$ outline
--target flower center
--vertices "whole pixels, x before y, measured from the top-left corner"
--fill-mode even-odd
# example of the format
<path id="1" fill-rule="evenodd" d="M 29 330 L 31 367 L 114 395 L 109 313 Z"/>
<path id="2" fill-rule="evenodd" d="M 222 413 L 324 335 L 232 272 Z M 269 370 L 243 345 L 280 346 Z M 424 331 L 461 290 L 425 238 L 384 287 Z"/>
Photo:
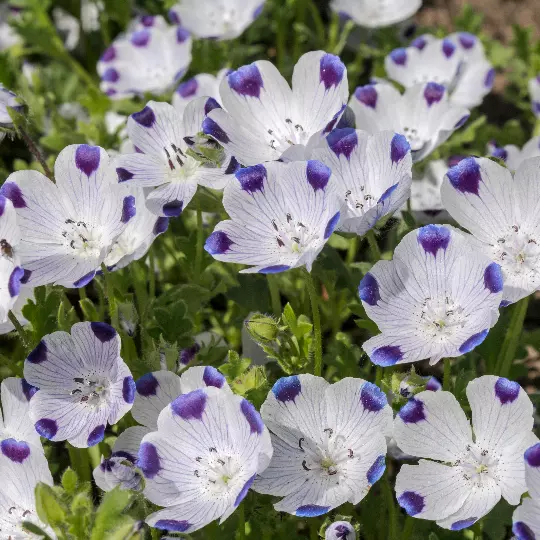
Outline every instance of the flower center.
<path id="1" fill-rule="evenodd" d="M 168 182 L 175 183 L 181 183 L 192 179 L 201 165 L 201 162 L 186 154 L 178 147 L 173 143 L 168 147 L 163 147 L 169 169 L 167 177 Z"/>
<path id="2" fill-rule="evenodd" d="M 426 298 L 423 303 L 419 315 L 420 322 L 419 327 L 424 335 L 444 341 L 455 333 L 456 330 L 464 327 L 466 319 L 463 313 L 464 309 L 447 296 L 444 300 L 440 298 Z"/>
<path id="3" fill-rule="evenodd" d="M 65 227 L 61 234 L 65 239 L 65 246 L 77 256 L 83 258 L 99 258 L 102 249 L 101 242 L 101 231 L 99 227 L 95 227 L 82 221 L 75 221 L 69 218 L 65 220 Z"/>
<path id="4" fill-rule="evenodd" d="M 74 378 L 75 388 L 70 393 L 71 396 L 75 396 L 80 403 L 93 408 L 99 407 L 103 403 L 107 401 L 109 396 L 109 381 L 103 378 L 97 377 L 82 377 L 80 378 Z"/>
<path id="5" fill-rule="evenodd" d="M 539 271 L 538 271 L 540 260 L 540 241 L 517 225 L 513 225 L 510 229 L 508 233 L 499 238 L 496 245 L 492 245 L 495 260 L 499 261 L 502 267 L 511 274 L 517 274 L 521 276 L 526 276 L 530 279 L 540 279 Z"/>
<path id="6" fill-rule="evenodd" d="M 277 129 L 268 129 L 267 131 L 270 136 L 268 145 L 273 149 L 282 153 L 290 147 L 297 144 L 306 145 L 310 139 L 310 135 L 299 123 L 295 123 L 292 119 L 286 118 L 281 126 Z"/>
<path id="7" fill-rule="evenodd" d="M 313 232 L 305 225 L 299 221 L 295 221 L 291 214 L 287 213 L 284 219 L 272 219 L 272 225 L 277 234 L 276 239 L 278 245 L 281 250 L 292 253 L 301 253 L 313 242 L 319 239 L 319 235 Z"/>
<path id="8" fill-rule="evenodd" d="M 371 208 L 377 204 L 373 196 L 370 194 L 365 193 L 365 186 L 360 186 L 360 195 L 354 194 L 353 195 L 351 190 L 347 190 L 345 194 L 345 200 L 350 210 L 353 215 L 362 216 Z"/>
<path id="9" fill-rule="evenodd" d="M 462 470 L 463 477 L 467 480 L 474 482 L 480 488 L 487 478 L 497 481 L 499 480 L 497 469 L 499 461 L 499 456 L 494 455 L 487 450 L 481 448 L 475 444 L 467 445 L 466 450 L 460 459 L 455 462 L 453 466 L 459 466 Z"/>
<path id="10" fill-rule="evenodd" d="M 222 493 L 235 487 L 237 479 L 242 475 L 243 469 L 241 463 L 237 458 L 218 451 L 213 447 L 208 450 L 207 456 L 200 456 L 195 459 L 195 467 L 194 474 L 211 493 Z"/>

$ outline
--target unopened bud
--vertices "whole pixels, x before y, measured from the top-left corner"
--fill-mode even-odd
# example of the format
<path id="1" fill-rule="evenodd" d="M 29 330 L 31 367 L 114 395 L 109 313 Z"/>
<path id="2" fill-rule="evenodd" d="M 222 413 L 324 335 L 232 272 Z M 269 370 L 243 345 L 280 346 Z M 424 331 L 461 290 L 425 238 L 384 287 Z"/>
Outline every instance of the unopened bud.
<path id="1" fill-rule="evenodd" d="M 276 320 L 270 316 L 259 313 L 254 313 L 245 321 L 245 325 L 252 338 L 259 343 L 268 344 L 277 338 L 279 331 L 279 326 Z"/>

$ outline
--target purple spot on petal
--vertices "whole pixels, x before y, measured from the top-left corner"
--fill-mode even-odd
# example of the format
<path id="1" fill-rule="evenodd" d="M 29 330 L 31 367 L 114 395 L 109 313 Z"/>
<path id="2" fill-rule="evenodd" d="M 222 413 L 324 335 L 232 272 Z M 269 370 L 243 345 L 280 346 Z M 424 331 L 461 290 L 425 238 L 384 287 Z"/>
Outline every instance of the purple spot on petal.
<path id="1" fill-rule="evenodd" d="M 374 364 L 382 367 L 386 367 L 394 365 L 398 362 L 403 358 L 403 354 L 399 346 L 394 346 L 390 345 L 377 348 L 370 354 L 370 359 Z"/>
<path id="2" fill-rule="evenodd" d="M 472 193 L 478 196 L 479 192 L 479 185 L 482 178 L 481 177 L 480 167 L 476 159 L 472 157 L 462 159 L 456 166 L 450 168 L 447 175 L 453 187 L 457 190 L 463 193 Z"/>
<path id="3" fill-rule="evenodd" d="M 0 449 L 3 455 L 12 461 L 20 464 L 24 462 L 30 455 L 30 447 L 26 442 L 22 441 L 17 441 L 13 438 L 9 438 L 1 441 L 0 445 Z"/>
<path id="4" fill-rule="evenodd" d="M 144 441 L 140 446 L 138 455 L 137 464 L 142 471 L 145 477 L 151 479 L 155 477 L 161 469 L 160 460 L 156 447 L 152 444 Z"/>
<path id="5" fill-rule="evenodd" d="M 109 62 L 116 58 L 116 52 L 114 46 L 109 46 L 103 53 L 100 59 L 101 62 Z"/>
<path id="6" fill-rule="evenodd" d="M 426 419 L 424 408 L 424 403 L 418 399 L 412 398 L 402 407 L 398 413 L 398 415 L 404 423 L 417 423 L 421 421 Z"/>
<path id="7" fill-rule="evenodd" d="M 349 128 L 345 128 L 341 129 L 336 129 L 329 134 L 326 138 L 329 148 L 335 153 L 338 158 L 341 155 L 345 156 L 347 160 L 350 160 L 351 155 L 358 144 L 358 137 L 355 129 Z"/>
<path id="8" fill-rule="evenodd" d="M 358 291 L 360 299 L 368 304 L 372 306 L 377 304 L 380 299 L 380 295 L 378 283 L 376 279 L 372 274 L 368 272 L 362 279 L 359 285 Z"/>
<path id="9" fill-rule="evenodd" d="M 421 51 L 422 50 L 424 49 L 427 43 L 426 39 L 421 36 L 416 38 L 412 41 L 410 45 Z"/>
<path id="10" fill-rule="evenodd" d="M 264 2 L 256 8 L 253 13 L 253 20 L 254 20 L 259 17 L 262 12 L 264 8 Z"/>
<path id="11" fill-rule="evenodd" d="M 202 389 L 198 389 L 186 394 L 180 395 L 170 404 L 173 413 L 181 417 L 185 420 L 189 420 L 194 419 L 201 420 L 205 409 L 207 397 L 206 393 Z"/>
<path id="12" fill-rule="evenodd" d="M 156 117 L 154 112 L 149 106 L 145 106 L 141 111 L 132 114 L 131 118 L 144 127 L 148 128 L 152 127 L 156 120 Z"/>
<path id="13" fill-rule="evenodd" d="M 203 120 L 202 127 L 202 131 L 207 135 L 211 136 L 222 144 L 226 144 L 230 142 L 230 139 L 226 132 L 211 118 L 207 117 Z"/>
<path id="14" fill-rule="evenodd" d="M 8 292 L 12 298 L 18 296 L 20 291 L 21 281 L 24 275 L 24 270 L 19 267 L 15 267 L 11 273 L 8 283 Z"/>
<path id="15" fill-rule="evenodd" d="M 437 83 L 433 82 L 430 82 L 425 85 L 424 92 L 424 97 L 427 103 L 428 107 L 431 107 L 435 103 L 440 102 L 445 94 L 445 87 Z"/>
<path id="16" fill-rule="evenodd" d="M 248 492 L 256 477 L 256 474 L 249 478 L 241 490 L 235 500 L 234 506 L 237 507 L 242 501 L 246 496 Z"/>
<path id="17" fill-rule="evenodd" d="M 460 43 L 463 48 L 467 49 L 471 49 L 475 44 L 477 40 L 476 36 L 470 33 L 466 32 L 460 32 L 458 38 Z"/>
<path id="18" fill-rule="evenodd" d="M 420 244 L 426 253 L 429 253 L 436 257 L 438 250 L 446 250 L 449 244 L 451 236 L 450 230 L 444 226 L 430 224 L 419 229 L 417 235 L 417 240 Z"/>
<path id="19" fill-rule="evenodd" d="M 37 387 L 30 385 L 24 378 L 22 379 L 21 380 L 21 384 L 22 390 L 28 402 L 32 398 L 39 389 Z"/>
<path id="20" fill-rule="evenodd" d="M 47 347 L 45 341 L 41 340 L 35 348 L 31 351 L 26 360 L 34 364 L 38 364 L 43 362 L 47 360 Z"/>
<path id="21" fill-rule="evenodd" d="M 189 31 L 184 28 L 180 26 L 177 29 L 176 33 L 176 37 L 177 43 L 184 43 L 190 36 L 190 35 Z"/>
<path id="22" fill-rule="evenodd" d="M 181 20 L 178 14 L 172 9 L 171 8 L 168 12 L 168 17 L 171 23 L 176 25 L 180 25 L 181 24 Z"/>
<path id="23" fill-rule="evenodd" d="M 186 98 L 191 97 L 195 95 L 199 86 L 196 78 L 192 78 L 179 85 L 176 91 L 181 97 Z"/>
<path id="24" fill-rule="evenodd" d="M 259 98 L 261 89 L 264 87 L 262 77 L 256 64 L 252 64 L 243 66 L 229 74 L 227 78 L 230 88 L 237 93 L 241 95 Z"/>
<path id="25" fill-rule="evenodd" d="M 362 386 L 360 394 L 360 400 L 364 408 L 365 409 L 371 412 L 377 412 L 383 409 L 388 403 L 386 395 L 379 387 L 374 384 L 366 381 Z"/>
<path id="26" fill-rule="evenodd" d="M 241 169 L 235 174 L 236 178 L 240 183 L 242 189 L 252 194 L 257 191 L 263 191 L 265 181 L 267 177 L 267 172 L 264 165 L 256 165 L 251 167 Z"/>
<path id="27" fill-rule="evenodd" d="M 132 194 L 123 198 L 123 206 L 121 220 L 124 224 L 128 223 L 136 214 L 135 198 Z"/>
<path id="28" fill-rule="evenodd" d="M 165 232 L 168 228 L 169 222 L 169 218 L 165 217 L 159 217 L 156 221 L 153 228 L 153 234 L 156 236 Z"/>
<path id="29" fill-rule="evenodd" d="M 365 86 L 357 87 L 354 94 L 357 100 L 365 105 L 370 108 L 375 109 L 377 104 L 378 98 L 378 93 L 375 85 L 367 85 Z"/>
<path id="30" fill-rule="evenodd" d="M 448 39 L 444 39 L 442 43 L 442 51 L 446 58 L 451 58 L 453 55 L 456 49 L 455 45 Z"/>
<path id="31" fill-rule="evenodd" d="M 158 529 L 163 530 L 178 532 L 186 532 L 192 525 L 191 523 L 185 520 L 180 521 L 178 520 L 166 519 L 168 520 L 158 520 L 153 526 Z"/>
<path id="32" fill-rule="evenodd" d="M 477 517 L 457 521 L 451 524 L 451 530 L 456 531 L 462 530 L 467 528 L 474 524 L 477 521 Z"/>
<path id="33" fill-rule="evenodd" d="M 212 387 L 222 388 L 225 382 L 225 377 L 215 368 L 211 366 L 206 366 L 204 370 L 203 379 L 204 383 L 208 386 L 214 386 Z"/>
<path id="34" fill-rule="evenodd" d="M 454 128 L 457 129 L 461 128 L 467 121 L 469 119 L 470 115 L 471 114 L 466 114 L 455 124 Z"/>
<path id="35" fill-rule="evenodd" d="M 341 82 L 346 71 L 345 66 L 338 56 L 327 53 L 320 59 L 320 80 L 324 85 L 327 90 L 333 86 L 338 86 Z"/>
<path id="36" fill-rule="evenodd" d="M 405 65 L 407 61 L 407 52 L 405 48 L 400 48 L 393 50 L 389 55 L 394 64 L 401 66 Z"/>
<path id="37" fill-rule="evenodd" d="M 484 270 L 484 283 L 485 287 L 493 293 L 497 293 L 503 290 L 503 276 L 501 267 L 496 263 L 492 263 Z"/>
<path id="38" fill-rule="evenodd" d="M 126 403 L 131 404 L 134 402 L 136 387 L 133 377 L 129 376 L 124 378 L 123 383 L 123 387 L 122 391 L 123 395 L 123 398 Z"/>
<path id="39" fill-rule="evenodd" d="M 295 515 L 299 517 L 316 517 L 324 514 L 328 512 L 331 507 L 325 507 L 317 505 L 303 505 L 296 510 Z"/>
<path id="40" fill-rule="evenodd" d="M 90 325 L 93 332 L 97 339 L 103 343 L 110 341 L 118 336 L 116 330 L 111 326 L 105 323 L 101 322 L 91 322 Z"/>
<path id="41" fill-rule="evenodd" d="M 517 522 L 513 524 L 512 532 L 516 535 L 516 540 L 536 540 L 535 534 L 529 526 L 523 522 Z"/>
<path id="42" fill-rule="evenodd" d="M 488 328 L 482 331 L 473 335 L 469 338 L 459 347 L 459 351 L 463 354 L 469 352 L 482 343 L 485 339 L 488 333 Z"/>
<path id="43" fill-rule="evenodd" d="M 149 43 L 151 36 L 150 31 L 146 29 L 142 29 L 134 32 L 131 36 L 130 42 L 136 47 L 145 47 Z"/>
<path id="44" fill-rule="evenodd" d="M 0 215 L 1 217 L 4 213 L 6 202 L 7 198 L 3 195 L 0 194 Z"/>
<path id="45" fill-rule="evenodd" d="M 19 186 L 13 182 L 6 181 L 2 186 L 0 190 L 0 194 L 11 200 L 11 201 L 15 209 L 27 207 L 23 197 L 22 192 Z"/>
<path id="46" fill-rule="evenodd" d="M 222 231 L 214 231 L 207 239 L 204 247 L 207 252 L 212 255 L 220 255 L 226 253 L 230 248 L 233 243 L 232 241 L 226 233 Z"/>
<path id="47" fill-rule="evenodd" d="M 286 271 L 290 269 L 290 266 L 286 265 L 273 265 L 261 269 L 260 268 L 259 273 L 266 274 L 274 274 Z"/>
<path id="48" fill-rule="evenodd" d="M 94 278 L 96 274 L 96 271 L 92 271 L 87 274 L 83 276 L 76 281 L 74 282 L 73 286 L 76 288 L 83 287 L 87 285 Z"/>
<path id="49" fill-rule="evenodd" d="M 391 143 L 390 154 L 391 160 L 394 164 L 400 161 L 411 151 L 410 145 L 407 139 L 404 135 L 400 134 L 395 134 L 392 139 Z"/>
<path id="50" fill-rule="evenodd" d="M 51 419 L 44 418 L 39 420 L 35 423 L 35 428 L 38 434 L 43 437 L 47 439 L 53 439 L 56 434 L 58 430 L 58 426 L 55 420 Z"/>
<path id="51" fill-rule="evenodd" d="M 400 183 L 396 183 L 385 190 L 386 191 L 382 194 L 377 202 L 378 204 L 383 203 L 388 199 L 397 188 L 399 184 Z"/>
<path id="52" fill-rule="evenodd" d="M 152 373 L 147 373 L 138 379 L 135 384 L 136 386 L 136 390 L 141 396 L 145 397 L 154 396 L 157 394 L 157 390 L 159 386 L 159 382 Z"/>
<path id="53" fill-rule="evenodd" d="M 264 429 L 264 425 L 260 415 L 256 410 L 254 406 L 247 400 L 243 399 L 240 406 L 241 410 L 247 421 L 250 426 L 250 433 L 256 433 L 260 435 Z"/>
<path id="54" fill-rule="evenodd" d="M 105 92 L 106 95 L 110 97 L 111 96 L 113 96 L 117 94 L 117 91 L 113 88 L 108 88 Z"/>
<path id="55" fill-rule="evenodd" d="M 369 484 L 372 485 L 378 481 L 382 476 L 386 468 L 385 456 L 382 455 L 377 457 L 377 458 L 373 464 L 367 472 L 366 476 Z"/>
<path id="56" fill-rule="evenodd" d="M 145 15 L 141 17 L 141 24 L 146 27 L 152 27 L 154 24 L 154 16 L 149 15 Z"/>
<path id="57" fill-rule="evenodd" d="M 494 68 L 491 68 L 487 73 L 484 82 L 484 86 L 487 88 L 491 89 L 493 86 L 495 78 L 496 72 Z"/>
<path id="58" fill-rule="evenodd" d="M 204 111 L 205 115 L 207 115 L 213 110 L 222 108 L 221 105 L 213 98 L 211 97 L 206 100 L 204 107 Z"/>
<path id="59" fill-rule="evenodd" d="M 134 177 L 134 173 L 132 173 L 126 169 L 124 168 L 118 167 L 120 168 L 116 168 L 116 171 L 119 183 L 121 183 L 129 180 L 133 178 Z"/>
<path id="60" fill-rule="evenodd" d="M 504 377 L 499 377 L 495 385 L 495 394 L 502 404 L 512 403 L 518 398 L 521 388 L 519 384 Z"/>
<path id="61" fill-rule="evenodd" d="M 240 165 L 234 156 L 232 156 L 230 161 L 224 173 L 224 174 L 229 175 L 234 174 L 239 171 L 241 167 Z"/>
<path id="62" fill-rule="evenodd" d="M 90 175 L 98 170 L 100 163 L 100 148 L 96 146 L 91 146 L 84 144 L 77 146 L 75 153 L 75 163 L 77 168 L 89 177 Z"/>
<path id="63" fill-rule="evenodd" d="M 188 364 L 195 358 L 196 354 L 200 351 L 201 347 L 198 343 L 194 343 L 191 347 L 185 348 L 180 351 L 179 358 L 179 362 L 184 365 Z"/>
<path id="64" fill-rule="evenodd" d="M 329 238 L 333 232 L 338 223 L 340 219 L 340 212 L 338 211 L 327 223 L 324 234 L 324 238 L 325 240 Z"/>
<path id="65" fill-rule="evenodd" d="M 536 468 L 540 468 L 540 443 L 538 443 L 533 446 L 527 449 L 524 454 L 525 460 L 529 466 Z"/>
<path id="66" fill-rule="evenodd" d="M 295 375 L 281 378 L 272 386 L 272 391 L 277 400 L 284 402 L 289 401 L 294 401 L 301 391 L 301 383 L 299 377 Z"/>
<path id="67" fill-rule="evenodd" d="M 425 506 L 424 499 L 421 495 L 416 493 L 412 491 L 406 491 L 400 495 L 397 500 L 400 506 L 406 511 L 408 515 L 413 516 L 421 512 Z"/>
<path id="68" fill-rule="evenodd" d="M 103 74 L 101 77 L 102 80 L 106 82 L 110 82 L 114 83 L 118 81 L 120 77 L 120 76 L 117 70 L 113 68 L 108 68 Z"/>
<path id="69" fill-rule="evenodd" d="M 173 200 L 163 205 L 162 210 L 164 216 L 169 217 L 178 217 L 182 213 L 183 209 L 183 201 Z"/>
<path id="70" fill-rule="evenodd" d="M 312 187 L 315 191 L 320 190 L 324 190 L 329 180 L 332 173 L 329 167 L 328 167 L 320 161 L 312 160 L 307 161 L 307 166 L 306 170 L 307 180 Z"/>
<path id="71" fill-rule="evenodd" d="M 442 389 L 442 386 L 438 379 L 434 377 L 430 377 L 426 385 L 426 390 L 433 391 L 438 391 Z"/>
<path id="72" fill-rule="evenodd" d="M 105 425 L 98 425 L 91 431 L 88 437 L 87 442 L 88 447 L 94 446 L 100 442 L 104 439 L 105 429 Z"/>

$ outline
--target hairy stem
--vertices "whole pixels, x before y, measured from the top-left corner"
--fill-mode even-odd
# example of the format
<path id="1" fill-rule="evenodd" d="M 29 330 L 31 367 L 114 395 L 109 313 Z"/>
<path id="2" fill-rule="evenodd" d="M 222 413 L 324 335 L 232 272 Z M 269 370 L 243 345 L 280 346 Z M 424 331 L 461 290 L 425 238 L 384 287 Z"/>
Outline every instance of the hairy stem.
<path id="1" fill-rule="evenodd" d="M 497 373 L 502 377 L 508 377 L 517 349 L 523 328 L 529 302 L 529 296 L 519 301 L 513 306 L 509 325 L 499 355 L 497 366 Z"/>
<path id="2" fill-rule="evenodd" d="M 318 296 L 312 274 L 306 271 L 306 282 L 311 304 L 314 332 L 314 351 L 315 355 L 314 362 L 314 375 L 321 376 L 322 372 L 322 335 Z"/>

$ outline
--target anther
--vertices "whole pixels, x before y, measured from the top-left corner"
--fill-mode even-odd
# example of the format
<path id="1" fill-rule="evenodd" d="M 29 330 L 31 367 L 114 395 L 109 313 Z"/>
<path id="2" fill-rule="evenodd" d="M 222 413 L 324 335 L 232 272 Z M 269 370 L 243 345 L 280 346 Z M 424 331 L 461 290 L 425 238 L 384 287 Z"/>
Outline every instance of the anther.
<path id="1" fill-rule="evenodd" d="M 306 462 L 306 460 L 302 461 L 302 466 L 304 470 L 308 471 L 312 470 L 311 469 L 307 467 Z"/>
<path id="2" fill-rule="evenodd" d="M 298 444 L 299 447 L 301 451 L 305 452 L 305 451 L 302 446 L 302 442 L 305 440 L 303 437 L 299 439 Z"/>

